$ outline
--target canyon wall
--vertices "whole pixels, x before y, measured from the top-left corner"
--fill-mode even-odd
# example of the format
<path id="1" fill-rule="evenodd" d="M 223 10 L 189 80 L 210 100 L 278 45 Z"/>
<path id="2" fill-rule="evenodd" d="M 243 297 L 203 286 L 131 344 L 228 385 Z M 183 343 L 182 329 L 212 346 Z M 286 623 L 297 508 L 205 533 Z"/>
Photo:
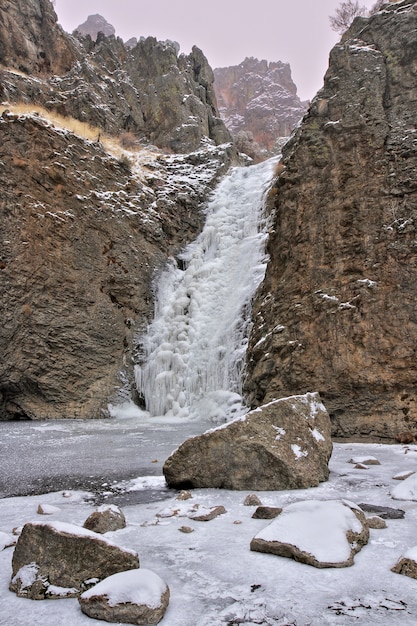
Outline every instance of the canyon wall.
<path id="1" fill-rule="evenodd" d="M 333 50 L 322 90 L 317 94 L 301 127 L 286 146 L 269 199 L 274 216 L 268 247 L 270 257 L 266 277 L 254 304 L 254 326 L 248 353 L 246 392 L 251 405 L 256 406 L 275 398 L 310 391 L 319 391 L 332 419 L 333 435 L 339 437 L 394 437 L 403 432 L 417 433 L 417 63 L 417 0 L 408 0 L 387 5 L 371 18 L 357 18 Z"/>

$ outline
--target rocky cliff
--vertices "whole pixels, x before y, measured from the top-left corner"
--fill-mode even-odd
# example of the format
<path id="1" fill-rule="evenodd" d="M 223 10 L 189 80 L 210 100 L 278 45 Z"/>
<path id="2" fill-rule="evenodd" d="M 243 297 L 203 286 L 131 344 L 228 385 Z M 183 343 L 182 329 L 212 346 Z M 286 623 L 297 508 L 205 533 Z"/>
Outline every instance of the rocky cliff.
<path id="1" fill-rule="evenodd" d="M 332 51 L 323 89 L 316 96 L 300 129 L 287 145 L 269 201 L 275 216 L 269 243 L 270 260 L 265 280 L 254 305 L 254 328 L 248 355 L 247 393 L 252 405 L 264 403 L 270 399 L 313 390 L 319 391 L 331 416 L 334 435 L 343 437 L 364 436 L 392 438 L 404 430 L 417 435 L 417 323 L 416 312 L 417 290 L 417 4 L 416 0 L 405 0 L 387 5 L 370 18 L 357 18 Z"/>
<path id="2" fill-rule="evenodd" d="M 0 110 L 0 321 L 0 419 L 89 418 L 104 416 L 109 400 L 129 394 L 137 334 L 143 331 L 153 312 L 153 280 L 169 256 L 174 256 L 198 233 L 204 218 L 203 204 L 215 183 L 229 165 L 234 152 L 229 144 L 215 146 L 229 136 L 217 113 L 212 87 L 212 73 L 203 54 L 196 48 L 189 57 L 178 56 L 175 47 L 149 38 L 129 52 L 118 38 L 100 36 L 95 44 L 90 38 L 78 40 L 65 34 L 56 23 L 55 14 L 48 0 L 5 1 L 0 8 L 1 49 L 0 98 L 7 101 Z M 127 152 L 117 142 L 117 136 L 129 129 L 133 138 L 134 148 Z M 149 142 L 170 148 L 168 152 L 186 150 L 186 154 L 165 154 L 153 146 L 144 148 Z M 22 101 L 32 113 L 22 114 Z M 96 125 L 95 130 L 76 119 Z M 99 129 L 108 131 L 99 138 Z"/>
<path id="3" fill-rule="evenodd" d="M 265 60 L 259 60 L 253 57 L 246 59 L 237 66 L 214 69 L 215 81 L 214 85 L 220 112 L 230 132 L 236 137 L 240 133 L 249 133 L 262 150 L 267 153 L 273 153 L 277 151 L 277 142 L 280 138 L 289 136 L 306 111 L 306 103 L 301 102 L 297 94 L 297 89 L 291 77 L 291 70 L 289 64 L 278 61 L 269 63 Z"/>
<path id="4" fill-rule="evenodd" d="M 84 36 L 89 35 L 93 41 L 96 41 L 98 34 L 102 33 L 106 36 L 116 35 L 115 27 L 109 23 L 104 17 L 99 14 L 95 14 L 93 15 L 89 15 L 85 22 L 76 27 L 75 31 Z"/>

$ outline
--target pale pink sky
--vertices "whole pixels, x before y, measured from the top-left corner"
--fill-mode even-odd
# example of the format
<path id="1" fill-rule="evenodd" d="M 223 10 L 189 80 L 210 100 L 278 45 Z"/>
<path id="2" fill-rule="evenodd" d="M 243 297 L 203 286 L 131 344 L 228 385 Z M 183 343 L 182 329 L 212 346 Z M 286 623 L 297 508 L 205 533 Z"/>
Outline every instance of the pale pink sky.
<path id="1" fill-rule="evenodd" d="M 189 53 L 193 44 L 201 48 L 213 68 L 239 64 L 248 56 L 274 61 L 290 62 L 293 79 L 296 84 L 301 99 L 311 99 L 322 85 L 330 50 L 339 38 L 330 28 L 328 18 L 340 4 L 340 0 L 206 0 L 115 0 L 55 0 L 55 7 L 60 23 L 66 31 L 71 32 L 91 14 L 99 13 L 115 27 L 117 35 L 126 40 L 131 37 L 154 36 L 160 40 L 171 39 L 179 42 L 182 52 Z M 360 4 L 370 8 L 376 0 L 361 0 Z"/>

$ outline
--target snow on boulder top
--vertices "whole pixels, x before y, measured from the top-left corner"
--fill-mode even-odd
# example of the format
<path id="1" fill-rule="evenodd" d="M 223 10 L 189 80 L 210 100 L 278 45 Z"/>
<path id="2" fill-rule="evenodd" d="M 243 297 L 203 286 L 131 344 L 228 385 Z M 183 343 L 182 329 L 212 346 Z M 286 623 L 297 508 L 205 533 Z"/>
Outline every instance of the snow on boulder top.
<path id="1" fill-rule="evenodd" d="M 294 546 L 298 551 L 312 556 L 316 563 L 331 566 L 346 564 L 351 564 L 353 542 L 348 540 L 347 533 L 351 532 L 360 535 L 363 530 L 363 525 L 347 503 L 339 501 L 320 501 L 312 500 L 294 503 L 286 507 L 277 519 L 270 524 L 257 535 L 253 541 L 260 540 L 264 542 L 284 544 L 288 546 Z"/>
<path id="2" fill-rule="evenodd" d="M 417 501 L 417 474 L 413 474 L 402 481 L 391 490 L 391 495 L 393 499 L 400 500 L 406 500 Z"/>
<path id="3" fill-rule="evenodd" d="M 145 605 L 151 608 L 157 608 L 161 602 L 161 596 L 166 593 L 168 588 L 165 582 L 155 573 L 147 569 L 142 568 L 118 573 L 108 577 L 82 594 L 80 599 L 84 600 L 98 596 L 106 596 L 109 606 L 114 606 L 127 603 L 141 605 Z"/>

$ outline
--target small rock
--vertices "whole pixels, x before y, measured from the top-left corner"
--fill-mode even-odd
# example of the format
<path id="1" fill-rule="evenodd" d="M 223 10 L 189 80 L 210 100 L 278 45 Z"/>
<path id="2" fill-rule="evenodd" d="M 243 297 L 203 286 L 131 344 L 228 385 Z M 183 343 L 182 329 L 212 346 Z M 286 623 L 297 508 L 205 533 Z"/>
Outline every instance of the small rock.
<path id="1" fill-rule="evenodd" d="M 188 534 L 194 532 L 194 529 L 188 526 L 181 526 L 178 530 L 184 533 Z"/>
<path id="2" fill-rule="evenodd" d="M 356 465 L 355 463 L 354 469 L 368 470 L 370 468 L 366 465 L 361 463 L 357 463 Z"/>
<path id="3" fill-rule="evenodd" d="M 412 547 L 411 549 L 407 550 L 403 556 L 399 559 L 395 565 L 391 570 L 396 573 L 408 576 L 412 578 L 417 579 L 417 547 Z"/>
<path id="4" fill-rule="evenodd" d="M 376 513 L 380 517 L 384 519 L 399 519 L 404 518 L 406 512 L 400 509 L 370 504 L 362 503 L 358 505 L 364 512 L 370 513 Z"/>
<path id="5" fill-rule="evenodd" d="M 258 496 L 255 494 L 250 494 L 246 496 L 246 497 L 243 504 L 246 506 L 258 506 L 262 505 L 262 503 Z"/>
<path id="6" fill-rule="evenodd" d="M 235 525 L 239 525 L 242 524 L 242 521 L 240 520 L 236 520 L 232 523 Z"/>
<path id="7" fill-rule="evenodd" d="M 59 508 L 52 505 L 44 504 L 39 504 L 37 509 L 37 513 L 41 515 L 53 515 L 61 511 Z"/>
<path id="8" fill-rule="evenodd" d="M 370 529 L 385 529 L 387 526 L 385 521 L 382 517 L 378 516 L 372 516 L 365 519 Z"/>
<path id="9" fill-rule="evenodd" d="M 205 509 L 202 507 L 197 515 L 189 515 L 190 519 L 197 521 L 210 521 L 216 517 L 223 514 L 227 512 L 225 508 L 221 505 L 215 507 L 211 509 Z M 201 512 L 204 510 L 207 512 Z"/>
<path id="10" fill-rule="evenodd" d="M 176 499 L 178 500 L 182 500 L 184 501 L 189 499 L 192 498 L 192 495 L 190 491 L 186 490 L 181 490 L 177 496 Z"/>
<path id="11" fill-rule="evenodd" d="M 259 506 L 255 511 L 252 516 L 253 519 L 274 519 L 282 512 L 282 508 L 278 507 Z"/>
<path id="12" fill-rule="evenodd" d="M 14 546 L 16 543 L 16 538 L 6 533 L 0 531 L 0 551 L 1 551 L 6 548 Z"/>
<path id="13" fill-rule="evenodd" d="M 361 457 L 354 457 L 348 461 L 350 463 L 369 466 L 367 465 L 380 465 L 380 464 L 379 460 L 372 456 L 365 456 Z"/>
<path id="14" fill-rule="evenodd" d="M 415 439 L 413 435 L 410 431 L 405 431 L 407 432 L 402 432 L 396 435 L 395 440 L 396 438 L 396 441 L 402 444 L 408 444 L 413 443 Z"/>
<path id="15" fill-rule="evenodd" d="M 113 531 L 119 530 L 126 527 L 126 520 L 124 515 L 120 508 L 114 505 L 102 505 L 85 520 L 83 527 L 94 532 L 102 534 Z"/>
<path id="16" fill-rule="evenodd" d="M 117 623 L 117 622 L 141 625 L 158 624 L 163 618 L 169 603 L 170 591 L 165 582 L 155 573 L 146 569 L 139 569 L 112 575 L 79 596 L 79 601 L 82 612 L 92 618 Z"/>
<path id="17" fill-rule="evenodd" d="M 407 470 L 409 471 L 404 471 L 399 473 L 394 476 L 393 477 L 394 480 L 404 480 L 408 478 L 415 473 L 413 470 Z"/>

